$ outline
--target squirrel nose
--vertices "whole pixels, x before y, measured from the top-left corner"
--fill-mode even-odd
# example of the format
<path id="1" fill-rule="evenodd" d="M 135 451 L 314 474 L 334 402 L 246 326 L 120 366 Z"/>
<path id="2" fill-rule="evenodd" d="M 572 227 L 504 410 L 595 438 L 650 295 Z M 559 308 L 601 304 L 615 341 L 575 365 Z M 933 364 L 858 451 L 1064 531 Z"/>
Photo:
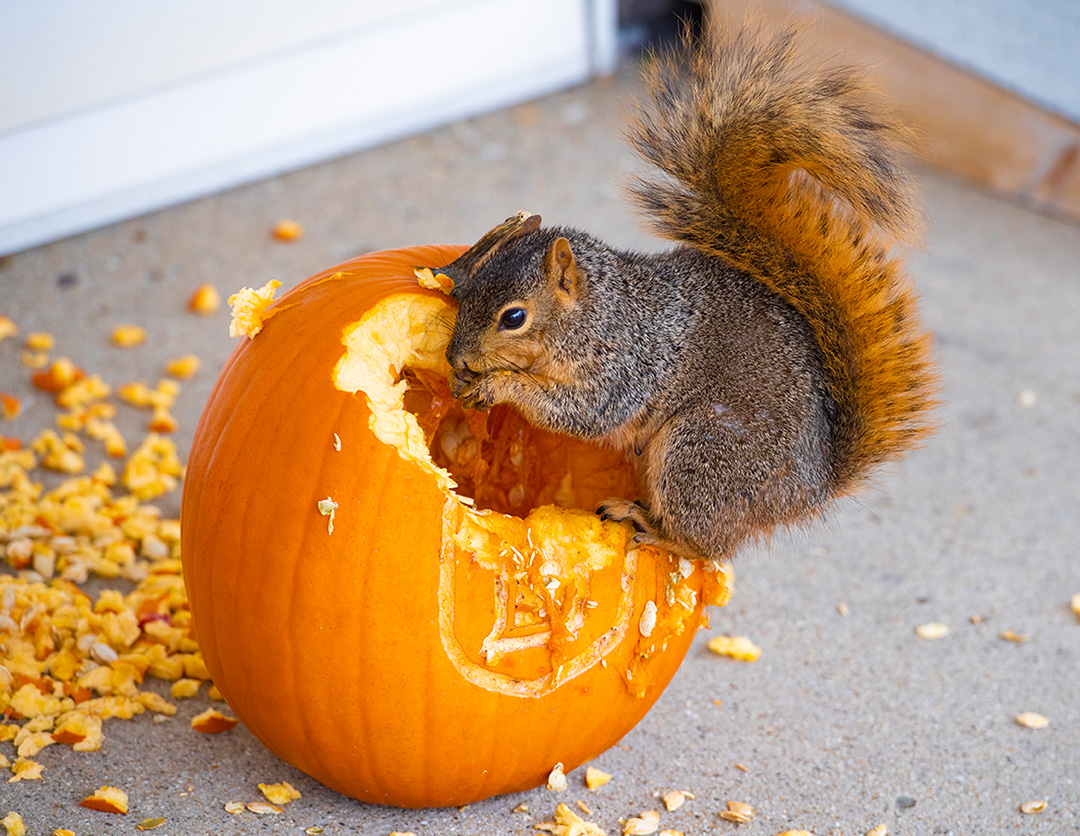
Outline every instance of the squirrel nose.
<path id="1" fill-rule="evenodd" d="M 467 350 L 461 345 L 452 337 L 446 349 L 445 354 L 447 361 L 453 370 L 475 375 L 476 373 L 469 365 L 467 358 Z"/>
<path id="2" fill-rule="evenodd" d="M 467 364 L 462 356 L 463 352 L 458 340 L 456 331 L 451 337 L 445 351 L 445 357 L 452 368 L 456 369 L 463 368 L 467 368 Z"/>

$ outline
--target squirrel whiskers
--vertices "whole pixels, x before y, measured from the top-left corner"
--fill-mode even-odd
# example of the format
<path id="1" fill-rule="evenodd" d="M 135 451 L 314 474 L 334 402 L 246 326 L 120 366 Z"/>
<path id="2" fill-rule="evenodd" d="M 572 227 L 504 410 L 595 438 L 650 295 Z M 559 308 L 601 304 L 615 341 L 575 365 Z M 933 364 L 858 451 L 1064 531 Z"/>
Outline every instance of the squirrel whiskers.
<path id="1" fill-rule="evenodd" d="M 523 212 L 494 229 L 444 271 L 453 279 L 460 307 L 448 351 L 452 392 L 471 408 L 508 402 L 539 426 L 619 446 L 635 459 L 641 493 L 640 501 L 612 500 L 599 509 L 602 516 L 631 521 L 639 538 L 697 558 L 728 559 L 745 539 L 812 518 L 925 437 L 936 386 L 929 336 L 919 321 L 914 294 L 891 250 L 895 242 L 917 238 L 920 214 L 895 152 L 904 130 L 881 111 L 857 73 L 847 69 L 804 68 L 797 62 L 793 31 L 765 39 L 747 31 L 729 37 L 715 30 L 691 47 L 687 73 L 676 55 L 658 56 L 644 71 L 653 104 L 641 110 L 631 130 L 631 144 L 659 173 L 636 184 L 633 195 L 657 231 L 680 245 L 654 256 L 618 251 L 577 230 L 540 227 L 540 217 Z"/>

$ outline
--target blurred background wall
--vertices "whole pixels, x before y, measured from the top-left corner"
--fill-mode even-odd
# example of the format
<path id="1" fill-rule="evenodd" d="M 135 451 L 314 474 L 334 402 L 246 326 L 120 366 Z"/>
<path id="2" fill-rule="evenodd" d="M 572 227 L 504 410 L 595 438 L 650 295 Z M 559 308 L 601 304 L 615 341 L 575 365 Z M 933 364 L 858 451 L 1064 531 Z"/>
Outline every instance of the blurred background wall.
<path id="1" fill-rule="evenodd" d="M 9 252 L 194 197 L 332 157 L 584 81 L 593 73 L 610 71 L 614 60 L 615 0 L 306 0 L 302 4 L 283 0 L 40 0 L 0 1 L 0 253 Z"/>
<path id="2" fill-rule="evenodd" d="M 1074 0 L 870 0 L 834 0 L 833 5 L 865 19 L 920 47 L 1076 122 L 1080 122 L 1080 3 Z"/>

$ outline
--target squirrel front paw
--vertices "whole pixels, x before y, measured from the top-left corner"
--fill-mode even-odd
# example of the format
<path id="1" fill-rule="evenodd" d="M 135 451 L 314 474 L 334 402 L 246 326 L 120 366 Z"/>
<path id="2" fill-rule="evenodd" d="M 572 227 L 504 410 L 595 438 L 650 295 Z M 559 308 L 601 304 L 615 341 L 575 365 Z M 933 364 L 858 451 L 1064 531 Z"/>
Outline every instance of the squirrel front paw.
<path id="1" fill-rule="evenodd" d="M 693 559 L 702 559 L 702 555 L 693 550 L 684 543 L 677 542 L 666 536 L 653 520 L 649 510 L 640 503 L 620 498 L 611 498 L 603 502 L 595 511 L 602 519 L 629 523 L 636 532 L 631 539 L 632 543 L 639 546 L 647 545 L 666 550 L 671 553 Z"/>
<path id="2" fill-rule="evenodd" d="M 467 368 L 453 369 L 449 376 L 448 383 L 451 394 L 462 403 L 464 407 L 479 411 L 484 411 L 494 405 L 495 400 L 488 384 L 488 378 L 481 373 L 475 372 Z"/>
<path id="3" fill-rule="evenodd" d="M 654 527 L 650 521 L 647 509 L 639 503 L 616 497 L 606 500 L 597 507 L 596 514 L 605 521 L 626 522 L 630 523 L 638 534 L 649 534 L 654 533 Z"/>

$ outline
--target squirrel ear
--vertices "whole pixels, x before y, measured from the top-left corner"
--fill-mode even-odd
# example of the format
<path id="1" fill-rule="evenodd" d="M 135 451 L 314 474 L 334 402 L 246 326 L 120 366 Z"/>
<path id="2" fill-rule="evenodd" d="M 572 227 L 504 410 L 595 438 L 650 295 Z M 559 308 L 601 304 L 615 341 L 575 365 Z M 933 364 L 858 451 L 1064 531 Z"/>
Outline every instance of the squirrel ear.
<path id="1" fill-rule="evenodd" d="M 554 285 L 556 294 L 566 301 L 571 301 L 576 298 L 580 290 L 581 278 L 570 243 L 565 237 L 559 237 L 550 247 L 544 259 L 544 265 L 545 271 Z"/>

